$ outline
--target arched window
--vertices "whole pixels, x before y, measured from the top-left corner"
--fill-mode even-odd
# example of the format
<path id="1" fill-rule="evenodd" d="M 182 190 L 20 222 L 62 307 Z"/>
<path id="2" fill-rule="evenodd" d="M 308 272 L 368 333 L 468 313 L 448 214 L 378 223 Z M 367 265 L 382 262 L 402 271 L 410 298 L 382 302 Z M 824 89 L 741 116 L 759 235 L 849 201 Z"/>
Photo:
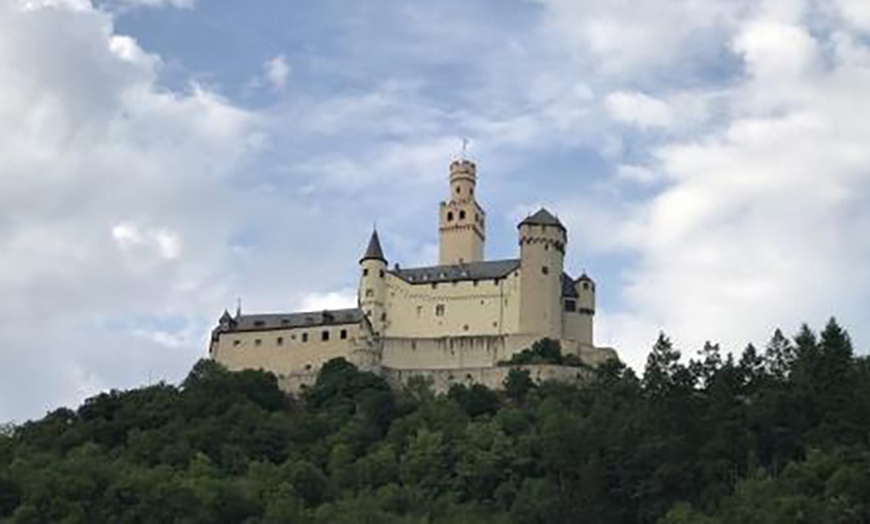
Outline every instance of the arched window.
<path id="1" fill-rule="evenodd" d="M 447 220 L 448 222 L 452 222 L 454 218 L 453 212 L 448 212 L 447 216 Z"/>
<path id="2" fill-rule="evenodd" d="M 459 218 L 460 220 L 464 220 L 466 217 L 466 212 L 463 210 L 462 209 L 459 213 Z"/>

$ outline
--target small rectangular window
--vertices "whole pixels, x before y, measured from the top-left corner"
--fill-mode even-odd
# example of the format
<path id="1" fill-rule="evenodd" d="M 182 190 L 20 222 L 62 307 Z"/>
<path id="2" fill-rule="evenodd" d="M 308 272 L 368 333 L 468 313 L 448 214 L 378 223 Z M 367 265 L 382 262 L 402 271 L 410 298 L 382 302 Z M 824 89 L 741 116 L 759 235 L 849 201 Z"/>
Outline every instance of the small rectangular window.
<path id="1" fill-rule="evenodd" d="M 365 296 L 368 298 L 370 298 L 374 296 L 374 290 L 372 289 L 366 289 Z"/>
<path id="2" fill-rule="evenodd" d="M 262 342 L 262 340 L 260 339 L 255 339 L 255 346 L 260 346 Z"/>
<path id="3" fill-rule="evenodd" d="M 237 346 L 241 344 L 241 341 L 237 339 L 235 340 L 233 340 L 233 346 Z"/>
<path id="4" fill-rule="evenodd" d="M 302 333 L 301 336 L 301 341 L 304 343 L 308 342 L 308 333 Z"/>
<path id="5" fill-rule="evenodd" d="M 423 306 L 417 306 L 417 316 L 418 318 L 422 316 L 423 310 Z"/>
<path id="6" fill-rule="evenodd" d="M 328 330 L 324 330 L 321 334 L 321 340 L 324 341 L 328 341 L 330 337 L 330 334 Z"/>
<path id="7" fill-rule="evenodd" d="M 278 337 L 276 341 L 278 346 L 284 345 L 283 344 L 284 340 L 283 337 Z"/>
<path id="8" fill-rule="evenodd" d="M 363 270 L 363 276 L 368 276 L 369 269 L 365 268 Z"/>
<path id="9" fill-rule="evenodd" d="M 566 312 L 572 312 L 576 311 L 576 301 L 574 300 L 565 300 L 565 304 L 564 307 Z"/>
<path id="10" fill-rule="evenodd" d="M 548 275 L 549 274 L 549 270 L 548 266 L 542 266 L 542 272 L 544 275 Z"/>
<path id="11" fill-rule="evenodd" d="M 379 276 L 380 278 L 384 278 L 385 276 L 385 270 L 381 269 L 380 271 L 379 269 Z"/>
<path id="12" fill-rule="evenodd" d="M 443 304 L 439 304 L 435 306 L 435 315 L 439 317 L 443 317 L 445 313 L 445 307 Z"/>
<path id="13" fill-rule="evenodd" d="M 342 329 L 340 332 L 340 339 L 344 340 L 347 339 L 348 335 L 348 333 L 346 329 Z"/>

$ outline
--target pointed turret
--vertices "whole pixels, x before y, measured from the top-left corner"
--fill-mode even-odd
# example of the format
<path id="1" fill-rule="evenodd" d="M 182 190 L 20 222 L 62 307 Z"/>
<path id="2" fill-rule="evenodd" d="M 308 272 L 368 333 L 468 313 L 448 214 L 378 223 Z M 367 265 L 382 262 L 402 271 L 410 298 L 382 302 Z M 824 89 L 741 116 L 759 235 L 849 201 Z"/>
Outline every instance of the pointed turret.
<path id="1" fill-rule="evenodd" d="M 387 291 L 386 279 L 387 273 L 387 262 L 382 249 L 377 230 L 373 230 L 366 251 L 360 260 L 361 276 L 358 297 L 358 302 L 365 315 L 368 319 L 374 331 L 375 335 L 380 336 L 384 333 L 387 323 L 386 309 Z"/>
<path id="2" fill-rule="evenodd" d="M 367 260 L 378 260 L 386 262 L 376 228 L 372 233 L 368 246 L 363 256 L 360 260 L 360 263 Z"/>

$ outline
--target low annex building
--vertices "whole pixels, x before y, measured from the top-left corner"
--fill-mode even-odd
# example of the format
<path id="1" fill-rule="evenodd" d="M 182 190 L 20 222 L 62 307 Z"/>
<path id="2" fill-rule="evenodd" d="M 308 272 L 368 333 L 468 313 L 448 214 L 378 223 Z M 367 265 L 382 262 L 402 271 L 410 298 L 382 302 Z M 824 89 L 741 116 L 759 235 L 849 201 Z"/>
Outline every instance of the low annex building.
<path id="1" fill-rule="evenodd" d="M 263 369 L 276 373 L 283 388 L 291 391 L 313 382 L 320 367 L 332 358 L 343 357 L 363 369 L 379 373 L 395 384 L 414 376 L 429 377 L 437 390 L 444 390 L 454 383 L 479 383 L 499 388 L 509 368 L 499 365 L 543 337 L 560 341 L 563 354 L 574 354 L 591 367 L 616 356 L 615 350 L 594 346 L 595 282 L 584 273 L 576 279 L 564 270 L 564 259 L 568 240 L 566 227 L 553 214 L 542 208 L 518 224 L 519 258 L 484 261 L 486 215 L 475 197 L 477 174 L 475 163 L 462 159 L 450 164 L 450 198 L 440 204 L 439 220 L 440 249 L 438 266 L 412 268 L 390 267 L 375 230 L 359 263 L 358 308 L 316 312 L 230 315 L 226 310 L 212 333 L 209 356 L 232 370 Z M 536 379 L 576 380 L 583 377 L 580 369 L 544 364 L 530 369 Z"/>

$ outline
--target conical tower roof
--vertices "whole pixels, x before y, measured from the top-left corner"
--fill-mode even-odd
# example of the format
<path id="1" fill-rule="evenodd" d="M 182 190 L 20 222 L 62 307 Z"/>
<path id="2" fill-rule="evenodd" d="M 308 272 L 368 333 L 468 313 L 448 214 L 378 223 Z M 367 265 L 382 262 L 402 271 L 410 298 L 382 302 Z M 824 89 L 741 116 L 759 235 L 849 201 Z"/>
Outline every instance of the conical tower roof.
<path id="1" fill-rule="evenodd" d="M 371 259 L 383 261 L 385 263 L 387 262 L 384 256 L 380 241 L 378 235 L 377 230 L 373 230 L 368 246 L 363 256 L 360 260 L 360 262 Z"/>
<path id="2" fill-rule="evenodd" d="M 556 226 L 565 229 L 564 225 L 560 222 L 558 218 L 551 214 L 547 209 L 542 207 L 542 208 L 522 221 L 519 225 L 537 225 Z"/>

